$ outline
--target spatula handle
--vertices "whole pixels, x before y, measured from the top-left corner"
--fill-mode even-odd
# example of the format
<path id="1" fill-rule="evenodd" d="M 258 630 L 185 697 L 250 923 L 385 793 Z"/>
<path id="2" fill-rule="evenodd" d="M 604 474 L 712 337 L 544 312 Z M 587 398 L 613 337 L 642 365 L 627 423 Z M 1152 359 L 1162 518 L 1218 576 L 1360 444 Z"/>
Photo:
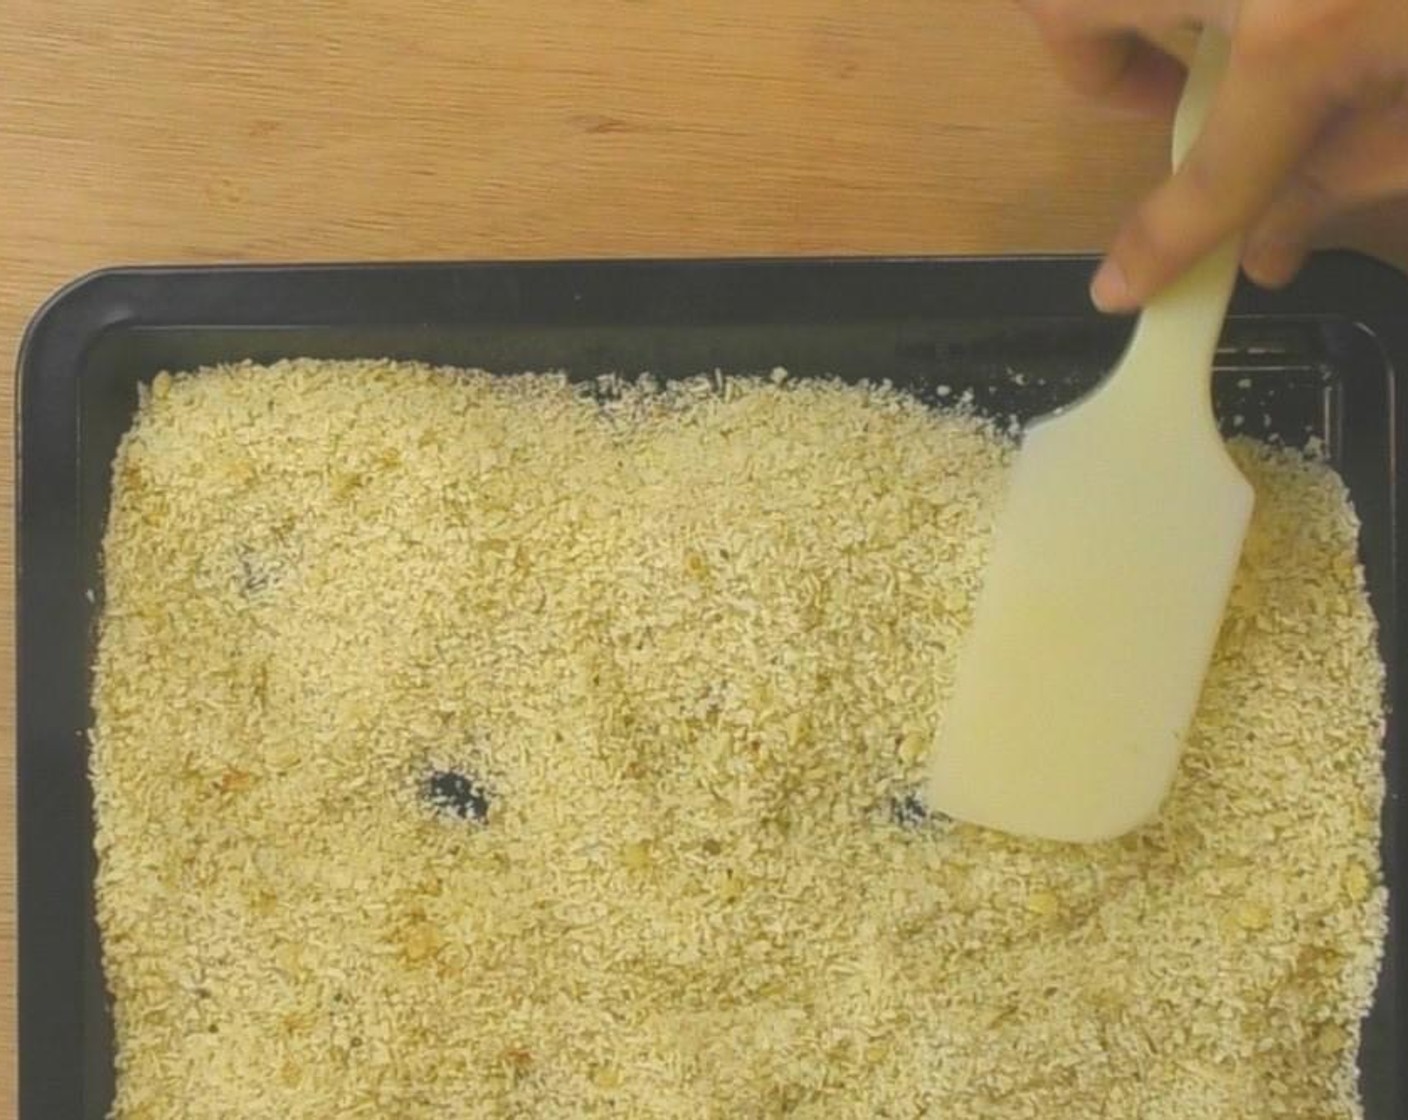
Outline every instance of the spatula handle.
<path id="1" fill-rule="evenodd" d="M 1231 46 L 1225 34 L 1218 27 L 1208 26 L 1201 33 L 1176 112 L 1171 143 L 1171 161 L 1175 170 L 1181 165 L 1203 128 L 1230 58 Z"/>
<path id="2" fill-rule="evenodd" d="M 1167 368 L 1175 384 L 1155 384 L 1156 379 L 1143 377 L 1129 389 L 1148 395 L 1152 409 L 1182 411 L 1168 395 L 1196 394 L 1210 426 L 1215 429 L 1207 378 L 1190 377 L 1190 371 L 1203 369 L 1211 372 L 1217 344 L 1238 273 L 1242 237 L 1238 234 L 1219 246 L 1146 306 L 1135 330 L 1129 353 L 1139 350 L 1141 367 Z M 1172 160 L 1175 169 L 1182 163 L 1202 130 L 1229 58 L 1230 45 L 1225 35 L 1214 26 L 1203 29 L 1179 105 L 1173 129 Z M 1168 361 L 1152 361 L 1156 354 Z"/>

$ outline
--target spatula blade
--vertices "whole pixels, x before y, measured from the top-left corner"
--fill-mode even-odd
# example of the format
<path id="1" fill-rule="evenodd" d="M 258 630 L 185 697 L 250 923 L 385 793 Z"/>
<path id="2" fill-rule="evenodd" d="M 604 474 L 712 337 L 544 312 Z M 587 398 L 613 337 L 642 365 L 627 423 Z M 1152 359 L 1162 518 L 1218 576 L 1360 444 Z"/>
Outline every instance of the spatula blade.
<path id="1" fill-rule="evenodd" d="M 931 756 L 928 797 L 931 808 L 965 820 L 1024 835 L 1081 842 L 1108 840 L 1154 817 L 1171 785 L 1215 643 L 1255 497 L 1223 447 L 1211 410 L 1208 385 L 1217 339 L 1237 272 L 1238 244 L 1234 237 L 1204 258 L 1145 309 L 1127 353 L 1105 384 L 1066 413 L 1029 428 L 1018 458 L 954 694 Z M 1204 28 L 1174 124 L 1173 163 L 1180 163 L 1202 128 L 1229 57 L 1229 42 L 1219 30 Z"/>
<path id="2" fill-rule="evenodd" d="M 1169 788 L 1214 646 L 1252 507 L 1253 490 L 1234 466 L 1208 422 L 1135 425 L 1113 390 L 1030 429 L 1016 464 L 957 684 L 932 755 L 929 806 L 951 816 L 1016 834 L 1090 843 L 1119 835 L 1155 815 Z"/>

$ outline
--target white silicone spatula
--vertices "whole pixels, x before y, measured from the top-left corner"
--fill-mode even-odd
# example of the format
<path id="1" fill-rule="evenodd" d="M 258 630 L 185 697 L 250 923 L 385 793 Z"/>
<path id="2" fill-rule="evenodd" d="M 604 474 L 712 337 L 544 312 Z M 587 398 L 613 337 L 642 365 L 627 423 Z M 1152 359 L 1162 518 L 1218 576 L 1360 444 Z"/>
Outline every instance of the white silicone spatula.
<path id="1" fill-rule="evenodd" d="M 1253 491 L 1230 459 L 1215 424 L 1209 393 L 1213 357 L 1237 271 L 1237 244 L 1223 245 L 1145 308 L 1124 358 L 1102 386 L 1069 410 L 1030 426 L 1016 460 L 971 633 L 960 658 L 955 689 L 931 755 L 929 806 L 953 817 L 1027 836 L 1086 842 L 1115 837 L 1155 817 L 1169 789 L 1209 664 L 1253 505 Z M 1173 128 L 1174 164 L 1180 163 L 1201 125 L 1227 58 L 1227 42 L 1219 32 L 1204 30 Z"/>

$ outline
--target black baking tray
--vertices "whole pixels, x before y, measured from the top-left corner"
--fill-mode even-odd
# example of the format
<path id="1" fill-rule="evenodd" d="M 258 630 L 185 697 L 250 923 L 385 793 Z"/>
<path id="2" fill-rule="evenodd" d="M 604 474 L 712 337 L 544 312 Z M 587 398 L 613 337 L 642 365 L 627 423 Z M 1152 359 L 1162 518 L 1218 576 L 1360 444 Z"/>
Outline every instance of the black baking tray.
<path id="1" fill-rule="evenodd" d="M 762 372 L 781 364 L 795 375 L 885 380 L 935 403 L 969 395 L 977 409 L 1017 423 L 1075 398 L 1112 366 L 1127 339 L 1130 322 L 1100 317 L 1084 295 L 1093 259 L 1049 258 L 602 262 L 121 269 L 90 275 L 59 292 L 30 323 L 19 360 L 17 742 L 19 1092 L 21 1120 L 100 1120 L 110 1105 L 113 1081 L 112 1037 L 93 912 L 93 828 L 85 756 L 92 640 L 101 594 L 98 564 L 114 451 L 136 408 L 138 386 L 159 371 L 239 359 L 396 357 L 501 371 L 564 369 L 576 377 L 649 371 L 666 378 L 712 371 Z M 1408 460 L 1408 281 L 1389 268 L 1350 254 L 1317 257 L 1296 285 L 1276 295 L 1239 288 L 1218 354 L 1214 396 L 1223 429 L 1302 444 L 1317 440 L 1347 481 L 1363 523 L 1361 544 L 1395 711 L 1406 701 L 1399 567 L 1408 529 L 1402 505 Z M 1391 715 L 1385 749 L 1388 780 L 1383 855 L 1393 895 L 1388 951 L 1361 1052 L 1361 1082 L 1369 1120 L 1408 1117 L 1408 840 L 1403 817 L 1405 762 L 1399 720 Z"/>

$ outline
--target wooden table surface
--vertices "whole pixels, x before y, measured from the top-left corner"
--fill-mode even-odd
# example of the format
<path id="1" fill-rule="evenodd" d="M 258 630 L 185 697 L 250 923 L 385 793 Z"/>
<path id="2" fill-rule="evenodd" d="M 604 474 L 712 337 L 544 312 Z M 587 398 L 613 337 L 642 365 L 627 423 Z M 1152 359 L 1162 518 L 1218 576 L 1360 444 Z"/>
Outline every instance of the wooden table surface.
<path id="1" fill-rule="evenodd" d="M 100 265 L 143 262 L 673 255 L 992 253 L 1096 249 L 1164 165 L 1166 138 L 1159 124 L 1125 118 L 1064 93 L 1016 6 L 992 0 L 256 0 L 127 0 L 6 0 L 0 31 L 0 430 L 0 563 L 12 572 L 12 360 L 27 316 L 62 281 Z M 13 579 L 0 592 L 0 721 L 0 1117 L 14 1116 Z M 1408 262 L 1408 220 L 1361 222 L 1349 238 Z"/>

